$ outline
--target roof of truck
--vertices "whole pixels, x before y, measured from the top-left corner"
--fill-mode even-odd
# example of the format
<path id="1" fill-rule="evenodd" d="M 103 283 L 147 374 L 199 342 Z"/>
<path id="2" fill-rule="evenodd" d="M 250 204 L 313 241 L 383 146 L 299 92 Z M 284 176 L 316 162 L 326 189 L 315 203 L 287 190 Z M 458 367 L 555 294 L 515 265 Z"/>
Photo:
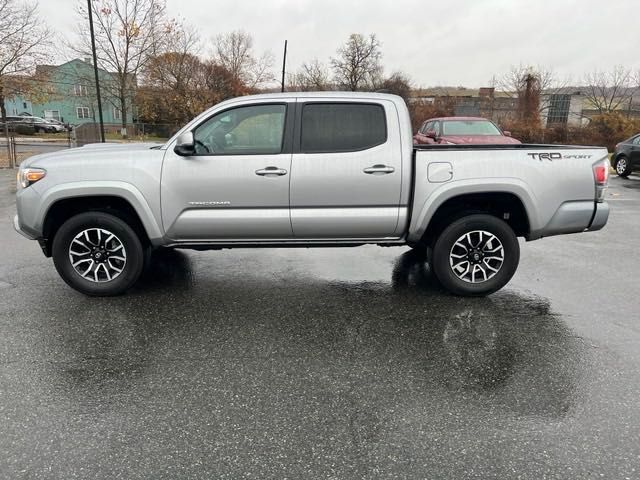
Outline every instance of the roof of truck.
<path id="1" fill-rule="evenodd" d="M 387 93 L 367 92 L 335 91 L 321 91 L 309 92 L 305 91 L 303 92 L 293 92 L 271 93 L 252 95 L 234 98 L 244 100 L 256 98 L 257 99 L 271 98 L 275 99 L 284 98 L 298 98 L 300 97 L 309 98 L 371 98 L 395 100 L 402 99 L 399 96 Z"/>

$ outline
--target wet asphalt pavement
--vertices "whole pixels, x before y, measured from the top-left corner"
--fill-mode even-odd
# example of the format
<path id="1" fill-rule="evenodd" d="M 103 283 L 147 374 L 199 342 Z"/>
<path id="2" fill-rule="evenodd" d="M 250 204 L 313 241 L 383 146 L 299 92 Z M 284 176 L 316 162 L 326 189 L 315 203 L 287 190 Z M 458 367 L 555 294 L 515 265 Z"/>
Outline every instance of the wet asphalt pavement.
<path id="1" fill-rule="evenodd" d="M 640 179 L 613 179 L 609 195 L 612 213 L 606 230 L 523 244 L 520 269 L 506 289 L 485 299 L 461 299 L 442 293 L 419 258 L 401 248 L 227 250 L 218 252 L 163 252 L 134 291 L 119 298 L 87 298 L 65 286 L 37 245 L 12 232 L 14 171 L 0 171 L 0 478 L 108 479 L 257 478 L 351 479 L 362 478 L 575 478 L 640 479 L 640 312 L 637 281 L 640 270 Z"/>

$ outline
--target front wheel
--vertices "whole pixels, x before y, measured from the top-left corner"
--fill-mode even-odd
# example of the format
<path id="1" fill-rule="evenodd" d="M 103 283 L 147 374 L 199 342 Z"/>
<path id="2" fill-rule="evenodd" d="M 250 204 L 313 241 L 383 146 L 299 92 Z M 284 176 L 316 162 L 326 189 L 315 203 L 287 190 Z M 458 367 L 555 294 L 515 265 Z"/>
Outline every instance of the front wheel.
<path id="1" fill-rule="evenodd" d="M 443 230 L 434 245 L 432 263 L 434 273 L 442 285 L 449 291 L 455 294 L 465 296 L 482 296 L 490 294 L 502 288 L 513 277 L 519 262 L 519 245 L 516 235 L 507 223 L 491 215 L 473 214 L 456 220 Z"/>
<path id="2" fill-rule="evenodd" d="M 120 294 L 132 287 L 142 272 L 145 261 L 145 253 L 139 237 L 125 221 L 113 215 L 101 212 L 87 212 L 72 217 L 60 227 L 53 240 L 52 253 L 54 264 L 59 274 L 68 285 L 84 294 L 94 296 L 112 296 Z"/>
<path id="3" fill-rule="evenodd" d="M 627 158 L 622 156 L 617 159 L 615 165 L 615 169 L 617 174 L 621 177 L 627 178 L 632 172 L 631 165 Z"/>

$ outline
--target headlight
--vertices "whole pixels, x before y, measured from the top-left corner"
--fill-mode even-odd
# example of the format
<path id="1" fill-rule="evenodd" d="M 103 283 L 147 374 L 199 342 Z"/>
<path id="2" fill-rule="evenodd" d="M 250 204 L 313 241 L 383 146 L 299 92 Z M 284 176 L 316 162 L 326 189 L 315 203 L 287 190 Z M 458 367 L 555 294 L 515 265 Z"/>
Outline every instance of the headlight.
<path id="1" fill-rule="evenodd" d="M 19 187 L 26 188 L 30 185 L 40 180 L 45 177 L 46 173 L 45 169 L 33 168 L 25 168 L 19 170 L 17 176 L 17 180 Z"/>

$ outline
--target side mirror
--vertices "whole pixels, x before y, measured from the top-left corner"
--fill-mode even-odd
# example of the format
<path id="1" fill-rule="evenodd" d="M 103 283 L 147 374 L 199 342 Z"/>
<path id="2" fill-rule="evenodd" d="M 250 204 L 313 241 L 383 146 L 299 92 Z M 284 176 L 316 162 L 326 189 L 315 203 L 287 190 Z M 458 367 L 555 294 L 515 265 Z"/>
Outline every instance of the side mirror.
<path id="1" fill-rule="evenodd" d="M 194 137 L 193 132 L 185 132 L 178 137 L 175 144 L 174 151 L 177 155 L 184 156 L 190 156 L 195 154 L 195 141 Z"/>
<path id="2" fill-rule="evenodd" d="M 426 136 L 435 140 L 437 138 L 437 134 L 435 130 L 427 130 L 425 134 Z"/>
<path id="3" fill-rule="evenodd" d="M 511 137 L 512 136 L 510 131 L 505 131 L 507 130 L 503 131 L 503 134 L 508 137 Z"/>

